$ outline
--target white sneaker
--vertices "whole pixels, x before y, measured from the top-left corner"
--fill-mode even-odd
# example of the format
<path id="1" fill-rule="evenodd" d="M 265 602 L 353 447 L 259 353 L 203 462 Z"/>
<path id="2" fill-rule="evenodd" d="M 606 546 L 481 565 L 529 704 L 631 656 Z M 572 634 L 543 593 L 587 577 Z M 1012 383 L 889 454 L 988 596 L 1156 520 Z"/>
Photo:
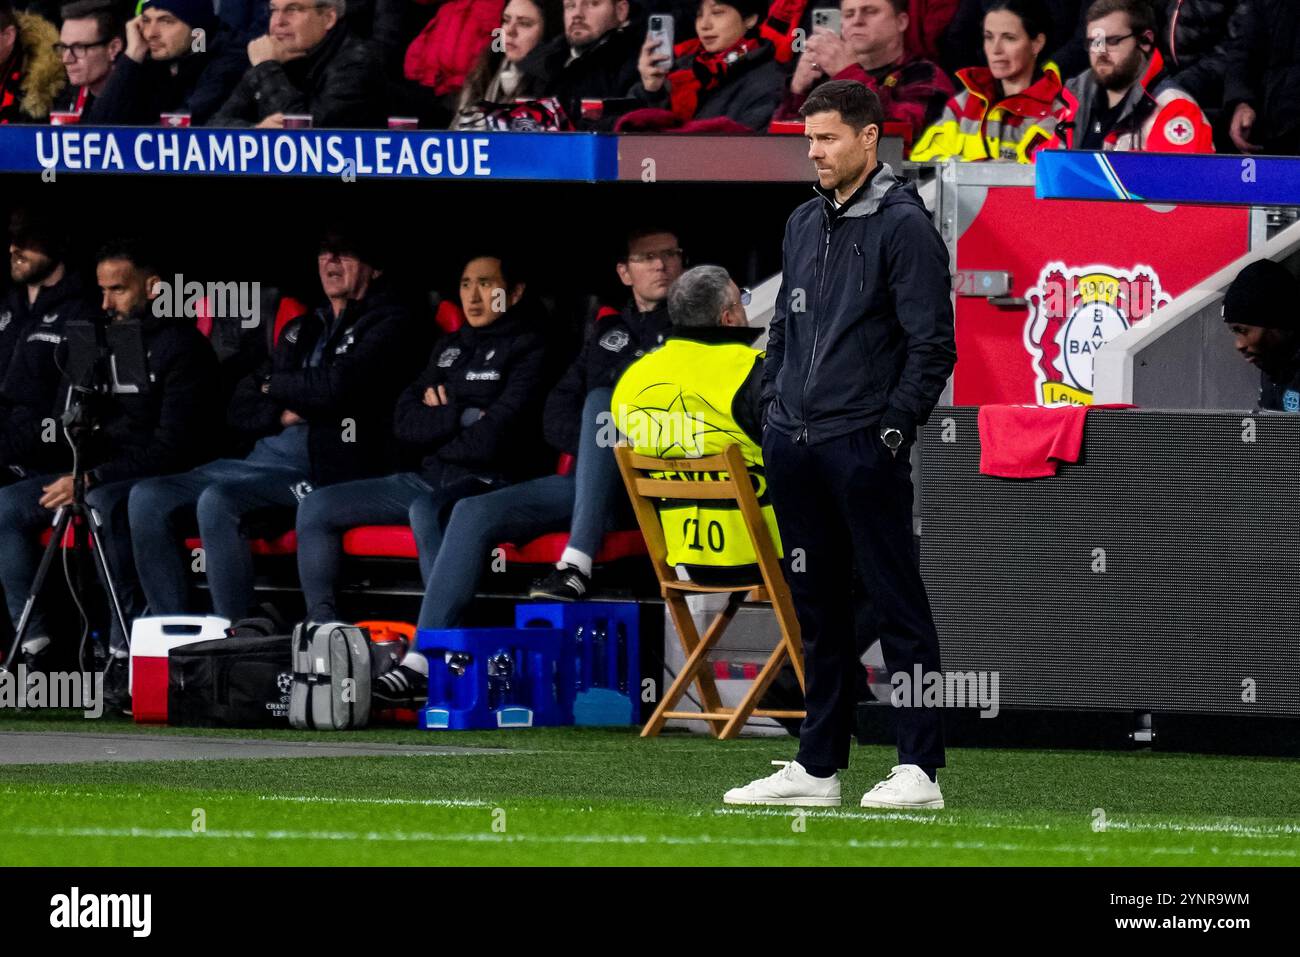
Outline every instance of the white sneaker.
<path id="1" fill-rule="evenodd" d="M 943 809 L 944 801 L 939 787 L 918 765 L 895 765 L 887 778 L 874 786 L 861 800 L 861 807 L 905 809 Z"/>
<path id="2" fill-rule="evenodd" d="M 828 807 L 838 807 L 841 803 L 841 789 L 838 776 L 834 775 L 829 778 L 818 778 L 811 775 L 796 761 L 786 762 L 773 760 L 772 764 L 782 766 L 780 770 L 767 777 L 759 779 L 745 786 L 729 790 L 724 796 L 724 803 L 746 805 L 774 805 Z"/>

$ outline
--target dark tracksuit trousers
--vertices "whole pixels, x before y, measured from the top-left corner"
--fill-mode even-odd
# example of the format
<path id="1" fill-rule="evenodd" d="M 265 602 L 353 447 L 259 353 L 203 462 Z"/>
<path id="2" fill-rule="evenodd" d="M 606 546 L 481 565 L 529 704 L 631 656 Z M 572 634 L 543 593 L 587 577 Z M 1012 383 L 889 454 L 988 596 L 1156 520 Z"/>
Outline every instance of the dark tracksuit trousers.
<path id="1" fill-rule="evenodd" d="M 926 672 L 940 672 L 940 645 L 916 559 L 912 528 L 913 487 L 907 449 L 894 458 L 871 426 L 814 445 L 796 444 L 790 437 L 768 426 L 763 435 L 764 462 L 785 556 L 783 563 L 800 626 L 805 651 L 807 716 L 801 728 L 798 761 L 806 767 L 847 768 L 856 707 L 855 671 L 862 668 L 855 639 L 852 586 L 855 567 L 868 594 L 889 674 L 904 672 L 911 678 L 916 663 Z M 939 708 L 895 708 L 899 762 L 934 769 L 945 765 L 941 713 Z"/>

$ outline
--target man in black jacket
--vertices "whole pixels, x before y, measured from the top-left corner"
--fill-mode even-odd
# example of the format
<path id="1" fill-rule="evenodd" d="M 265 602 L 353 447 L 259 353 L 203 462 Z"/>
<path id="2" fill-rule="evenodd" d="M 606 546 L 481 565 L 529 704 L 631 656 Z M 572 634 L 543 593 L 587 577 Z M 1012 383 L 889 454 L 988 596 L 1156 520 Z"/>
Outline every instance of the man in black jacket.
<path id="1" fill-rule="evenodd" d="M 913 547 L 909 449 L 944 387 L 956 360 L 948 253 L 912 185 L 904 185 L 876 155 L 883 110 L 875 94 L 854 81 L 832 81 L 816 89 L 801 109 L 818 178 L 817 197 L 796 209 L 786 225 L 782 284 L 769 332 L 764 382 L 767 410 L 763 454 L 786 557 L 787 574 L 805 648 L 807 694 L 798 758 L 776 774 L 726 793 L 728 804 L 839 805 L 838 770 L 847 767 L 856 703 L 856 653 L 851 586 L 855 566 L 870 596 L 884 656 L 892 676 L 939 672 L 939 644 Z M 935 772 L 944 765 L 941 712 L 905 699 L 897 713 L 899 763 L 863 800 L 863 807 L 942 808 Z"/>
<path id="2" fill-rule="evenodd" d="M 66 267 L 64 260 L 69 238 L 64 226 L 47 215 L 19 211 L 11 217 L 9 251 L 11 277 L 15 284 L 0 303 L 0 485 L 31 474 L 43 474 L 59 469 L 63 452 L 57 442 L 40 440 L 51 431 L 40 427 L 54 408 L 61 377 L 55 354 L 62 342 L 64 325 L 69 321 L 91 321 L 99 318 L 100 311 L 80 275 Z"/>
<path id="3" fill-rule="evenodd" d="M 629 21 L 629 0 L 593 0 L 595 2 L 564 4 L 564 34 L 534 49 L 518 66 L 531 86 L 539 88 L 543 97 L 555 97 L 576 126 L 582 123 L 582 99 L 617 99 L 626 97 L 638 79 L 637 60 L 644 37 L 643 20 Z"/>
<path id="4" fill-rule="evenodd" d="M 82 443 L 79 467 L 85 471 L 86 503 L 97 513 L 100 536 L 128 621 L 142 611 L 143 604 L 133 566 L 127 514 L 128 497 L 139 478 L 187 469 L 202 458 L 203 446 L 215 423 L 216 358 L 209 344 L 190 322 L 156 318 L 149 306 L 159 276 L 150 256 L 132 242 L 110 244 L 98 253 L 96 270 L 104 311 L 113 323 L 136 323 L 144 354 L 144 381 L 120 382 L 116 372 L 89 394 L 84 381 L 75 383 L 64 376 L 53 406 L 42 410 L 31 404 L 19 405 L 17 431 L 24 431 L 40 469 L 27 469 L 29 476 L 0 491 L 0 573 L 11 618 L 17 623 L 37 568 L 39 530 L 50 525 L 57 510 L 73 502 L 72 454 L 54 430 L 59 417 L 78 402 L 91 411 L 96 427 Z M 38 604 L 30 621 L 24 651 L 35 656 L 49 643 L 48 630 Z M 126 639 L 113 620 L 111 630 L 112 655 L 119 660 L 126 656 Z M 70 349 L 59 347 L 58 366 L 69 369 Z M 6 380 L 6 392 L 15 390 L 13 374 Z M 25 349 L 34 335 L 55 336 L 39 329 L 30 334 Z"/>
<path id="5" fill-rule="evenodd" d="M 339 484 L 313 492 L 302 503 L 297 516 L 298 564 L 309 620 L 320 622 L 336 620 L 336 592 L 344 531 L 356 526 L 410 524 L 418 542 L 421 571 L 426 577 L 438 550 L 447 514 L 457 501 L 541 474 L 549 466 L 540 437 L 540 404 L 545 386 L 543 371 L 547 349 L 541 309 L 532 303 L 512 263 L 495 254 L 471 257 L 462 273 L 459 293 L 466 324 L 435 343 L 426 368 L 399 396 L 393 421 L 394 434 L 416 468 L 381 477 Z M 417 679 L 399 690 L 391 682 L 427 676 L 424 659 L 415 655 L 418 675 L 398 671 L 378 693 L 409 690 L 426 682 Z"/>
<path id="6" fill-rule="evenodd" d="M 1231 44 L 1225 79 L 1224 110 L 1231 117 L 1230 138 L 1240 152 L 1291 155 L 1300 154 L 1300 6 L 1291 0 L 1245 0 L 1232 23 L 1240 32 Z"/>
<path id="7" fill-rule="evenodd" d="M 370 43 L 350 34 L 344 16 L 345 0 L 272 0 L 268 34 L 250 41 L 247 47 L 247 70 L 229 98 L 207 125 L 219 127 L 283 128 L 285 115 L 310 114 L 314 128 L 381 127 L 385 120 L 385 84 L 379 50 Z"/>
<path id="8" fill-rule="evenodd" d="M 68 77 L 68 84 L 57 100 L 53 111 L 78 113 L 83 122 L 94 122 L 93 106 L 107 85 L 117 61 L 125 47 L 123 24 L 119 11 L 111 0 L 75 0 L 61 8 L 62 22 L 58 44 L 55 48 L 61 59 Z"/>
<path id="9" fill-rule="evenodd" d="M 323 239 L 317 267 L 327 302 L 284 326 L 269 362 L 238 385 L 228 411 L 229 424 L 256 442 L 244 459 L 220 459 L 183 474 L 141 483 L 131 494 L 130 513 L 133 542 L 152 615 L 188 612 L 186 568 L 192 558 L 181 547 L 192 516 L 196 515 L 215 613 L 232 620 L 247 616 L 254 602 L 252 562 L 247 536 L 248 519 L 259 516 L 286 528 L 292 525 L 294 509 L 316 487 L 386 472 L 391 465 L 391 415 L 396 394 L 412 372 L 413 332 L 408 311 L 383 290 L 376 256 L 355 238 L 333 231 Z"/>
<path id="10" fill-rule="evenodd" d="M 582 351 L 547 398 L 543 414 L 545 439 L 553 449 L 577 455 L 572 471 L 565 475 L 550 475 L 462 501 L 453 509 L 429 576 L 418 624 L 423 628 L 453 627 L 473 598 L 482 563 L 491 548 L 503 541 L 524 541 L 549 532 L 569 530 L 568 544 L 554 573 L 533 586 L 531 596 L 573 602 L 588 593 L 593 562 L 622 487 L 612 449 L 615 437 L 610 414 L 610 395 L 619 375 L 632 362 L 662 342 L 670 327 L 665 303 L 670 285 L 681 273 L 683 254 L 675 233 L 652 227 L 632 231 L 618 271 L 622 281 L 632 289 L 632 302 L 620 312 L 602 311 Z"/>
<path id="11" fill-rule="evenodd" d="M 162 113 L 189 113 L 194 126 L 206 122 L 224 102 L 239 79 L 241 70 L 225 56 L 226 34 L 217 30 L 218 23 L 209 0 L 144 0 L 140 14 L 126 24 L 126 47 L 102 91 L 80 122 L 121 125 L 158 125 Z"/>

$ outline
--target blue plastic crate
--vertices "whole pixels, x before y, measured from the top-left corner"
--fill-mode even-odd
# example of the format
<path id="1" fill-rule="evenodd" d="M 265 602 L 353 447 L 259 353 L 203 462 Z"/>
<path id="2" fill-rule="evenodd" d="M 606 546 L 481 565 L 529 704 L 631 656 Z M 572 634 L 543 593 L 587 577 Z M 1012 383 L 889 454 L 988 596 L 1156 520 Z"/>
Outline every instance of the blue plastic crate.
<path id="1" fill-rule="evenodd" d="M 418 727 L 429 730 L 460 730 L 563 725 L 573 724 L 574 680 L 572 655 L 567 653 L 565 634 L 556 628 L 527 628 L 446 629 L 417 631 L 416 647 L 429 661 L 429 694 L 427 704 L 418 714 Z"/>
<path id="2" fill-rule="evenodd" d="M 516 606 L 516 626 L 527 629 L 540 628 L 558 629 L 566 639 L 566 655 L 572 662 L 575 697 L 572 710 L 573 724 L 594 726 L 637 725 L 640 717 L 639 606 L 633 602 L 524 603 Z"/>

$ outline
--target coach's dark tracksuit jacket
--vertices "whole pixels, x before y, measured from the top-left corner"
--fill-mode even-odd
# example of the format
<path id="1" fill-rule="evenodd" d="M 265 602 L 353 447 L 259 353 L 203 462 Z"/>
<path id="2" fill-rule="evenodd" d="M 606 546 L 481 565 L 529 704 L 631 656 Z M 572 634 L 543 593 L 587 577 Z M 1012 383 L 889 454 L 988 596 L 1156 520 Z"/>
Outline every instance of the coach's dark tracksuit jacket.
<path id="1" fill-rule="evenodd" d="M 0 467 L 19 477 L 63 470 L 70 464 L 68 447 L 60 435 L 55 442 L 41 441 L 49 433 L 44 424 L 54 409 L 62 378 L 55 352 L 61 345 L 66 321 L 93 321 L 101 318 L 101 312 L 81 276 L 70 272 L 58 283 L 41 289 L 35 300 L 29 303 L 25 285 L 14 288 L 0 305 Z"/>
<path id="2" fill-rule="evenodd" d="M 424 456 L 421 464 L 422 476 L 436 488 L 468 476 L 493 481 L 514 481 L 541 475 L 554 465 L 554 454 L 547 452 L 540 436 L 540 407 L 545 388 L 546 343 L 542 334 L 539 312 L 525 299 L 486 327 L 476 328 L 467 323 L 437 343 L 424 370 L 400 395 L 394 415 L 394 431 L 399 442 Z M 450 404 L 431 407 L 422 402 L 426 388 L 444 386 Z"/>
<path id="3" fill-rule="evenodd" d="M 288 323 L 280 333 L 275 349 L 263 366 L 238 384 L 228 410 L 229 424 L 249 441 L 281 432 L 281 412 L 291 409 L 308 423 L 309 479 L 317 487 L 391 472 L 395 463 L 392 436 L 392 415 L 396 397 L 418 368 L 412 358 L 428 355 L 408 310 L 376 284 L 363 299 L 351 301 L 337 318 L 328 302 Z M 326 336 L 318 365 L 308 364 L 321 336 Z"/>
<path id="4" fill-rule="evenodd" d="M 632 302 L 618 313 L 610 312 L 599 316 L 580 353 L 547 397 L 544 413 L 545 440 L 556 450 L 576 455 L 579 447 L 582 411 L 588 392 L 597 388 L 612 388 L 625 369 L 634 361 L 663 342 L 671 327 L 665 302 L 650 312 L 640 312 Z"/>
<path id="5" fill-rule="evenodd" d="M 787 223 L 783 245 L 785 270 L 769 332 L 764 379 L 766 424 L 799 442 L 813 444 L 869 426 L 898 427 L 910 442 L 937 402 L 956 361 L 951 284 L 933 282 L 931 277 L 948 274 L 948 253 L 913 185 L 902 183 L 883 162 L 866 182 L 838 211 L 833 205 L 833 195 L 815 186 L 818 196 L 797 208 Z"/>

